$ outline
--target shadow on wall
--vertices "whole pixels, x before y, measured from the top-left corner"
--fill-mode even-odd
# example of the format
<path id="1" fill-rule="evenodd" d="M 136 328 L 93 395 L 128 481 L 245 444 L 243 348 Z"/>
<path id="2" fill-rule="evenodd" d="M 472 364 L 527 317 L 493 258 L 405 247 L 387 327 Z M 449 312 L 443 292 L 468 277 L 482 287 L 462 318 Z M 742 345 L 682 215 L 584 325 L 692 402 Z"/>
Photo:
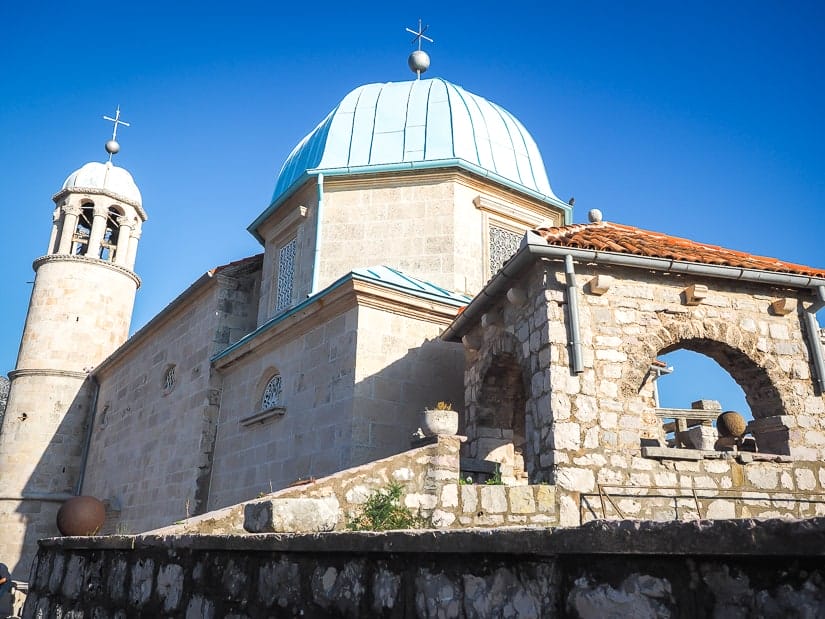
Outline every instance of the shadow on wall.
<path id="1" fill-rule="evenodd" d="M 63 502 L 79 493 L 82 459 L 86 442 L 91 398 L 94 390 L 93 380 L 86 378 L 68 408 L 59 400 L 60 396 L 56 389 L 52 397 L 54 411 L 67 410 L 45 448 L 28 445 L 29 450 L 43 450 L 27 479 L 16 478 L 13 469 L 6 479 L 10 481 L 11 490 L 3 492 L 0 508 L 8 524 L 8 531 L 0 541 L 0 560 L 9 562 L 11 575 L 15 580 L 28 581 L 31 563 L 37 551 L 37 540 L 59 535 L 56 524 L 56 514 Z M 37 436 L 36 430 L 25 426 L 37 423 L 48 411 L 24 411 L 16 414 L 16 418 L 6 418 L 1 431 L 12 438 L 20 436 L 20 442 Z"/>
<path id="2" fill-rule="evenodd" d="M 412 435 L 420 426 L 419 416 L 425 408 L 433 408 L 438 401 L 450 402 L 455 409 L 462 410 L 464 406 L 464 352 L 461 344 L 447 343 L 437 338 L 423 341 L 421 346 L 408 349 L 404 356 L 375 373 L 355 383 L 354 388 L 352 432 L 352 451 L 349 466 L 354 466 L 402 452 L 410 449 Z"/>

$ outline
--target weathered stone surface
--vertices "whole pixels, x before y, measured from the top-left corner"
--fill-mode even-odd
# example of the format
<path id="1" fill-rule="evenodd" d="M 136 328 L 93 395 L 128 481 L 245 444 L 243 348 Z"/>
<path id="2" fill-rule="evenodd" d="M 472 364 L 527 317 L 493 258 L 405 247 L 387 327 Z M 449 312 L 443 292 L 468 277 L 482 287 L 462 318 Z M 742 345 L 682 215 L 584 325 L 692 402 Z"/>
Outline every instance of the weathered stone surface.
<path id="1" fill-rule="evenodd" d="M 43 542 L 38 563 L 60 567 L 53 591 L 50 577 L 33 583 L 24 616 L 68 616 L 82 608 L 99 617 L 124 617 L 138 610 L 142 616 L 182 615 L 187 617 L 324 616 L 360 617 L 388 612 L 426 616 L 527 616 L 609 616 L 613 611 L 643 617 L 673 616 L 676 609 L 706 608 L 707 616 L 815 616 L 825 601 L 825 576 L 820 555 L 825 543 L 825 518 L 793 521 L 730 520 L 681 522 L 601 521 L 570 529 L 516 529 L 283 535 L 104 538 L 60 538 Z M 129 599 L 114 599 L 110 582 L 93 589 L 71 587 L 75 570 L 83 583 L 89 581 L 89 571 L 122 564 L 131 578 Z M 124 570 L 101 569 L 103 579 L 119 579 Z M 141 589 L 148 582 L 149 596 Z"/>
<path id="2" fill-rule="evenodd" d="M 284 498 L 250 503 L 245 506 L 244 530 L 252 533 L 275 532 L 293 533 L 298 532 L 313 532 L 330 531 L 334 529 L 340 518 L 340 507 L 336 497 L 318 498 Z"/>

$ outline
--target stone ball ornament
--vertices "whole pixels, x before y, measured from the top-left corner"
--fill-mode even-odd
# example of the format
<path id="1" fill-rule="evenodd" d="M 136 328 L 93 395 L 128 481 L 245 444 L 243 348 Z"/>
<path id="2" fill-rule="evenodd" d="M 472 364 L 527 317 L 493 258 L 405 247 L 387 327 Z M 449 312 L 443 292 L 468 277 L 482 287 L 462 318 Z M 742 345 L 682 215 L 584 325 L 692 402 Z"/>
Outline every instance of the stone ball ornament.
<path id="1" fill-rule="evenodd" d="M 95 497 L 87 496 L 78 496 L 67 500 L 59 509 L 57 515 L 57 526 L 62 536 L 88 536 L 95 535 L 101 528 L 105 520 L 105 505 Z"/>
<path id="2" fill-rule="evenodd" d="M 422 73 L 426 72 L 430 65 L 430 58 L 428 54 L 420 49 L 412 52 L 408 58 L 408 67 L 415 73 Z"/>
<path id="3" fill-rule="evenodd" d="M 717 421 L 717 430 L 720 437 L 727 438 L 740 438 L 745 434 L 747 427 L 747 422 L 741 414 L 735 411 L 726 411 L 718 416 Z"/>

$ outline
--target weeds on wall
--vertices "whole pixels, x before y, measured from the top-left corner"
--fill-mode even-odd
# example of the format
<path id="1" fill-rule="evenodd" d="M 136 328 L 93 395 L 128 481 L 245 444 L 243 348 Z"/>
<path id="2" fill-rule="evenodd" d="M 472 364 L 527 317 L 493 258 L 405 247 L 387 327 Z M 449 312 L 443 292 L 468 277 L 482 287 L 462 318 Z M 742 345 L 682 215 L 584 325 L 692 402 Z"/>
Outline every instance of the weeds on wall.
<path id="1" fill-rule="evenodd" d="M 348 521 L 347 528 L 353 531 L 382 531 L 400 529 L 420 528 L 424 526 L 425 520 L 419 516 L 412 513 L 401 501 L 404 491 L 403 486 L 396 482 L 392 482 L 384 488 L 377 490 L 370 494 L 358 513 Z"/>

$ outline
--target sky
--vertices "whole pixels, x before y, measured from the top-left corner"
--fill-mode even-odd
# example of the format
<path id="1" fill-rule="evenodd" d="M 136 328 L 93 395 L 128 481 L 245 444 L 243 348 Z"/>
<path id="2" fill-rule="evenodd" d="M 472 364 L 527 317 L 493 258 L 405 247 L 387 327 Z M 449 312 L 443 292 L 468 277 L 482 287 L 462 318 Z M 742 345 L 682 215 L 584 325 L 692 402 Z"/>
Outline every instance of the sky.
<path id="1" fill-rule="evenodd" d="M 442 77 L 507 108 L 526 126 L 540 147 L 554 192 L 564 200 L 575 195 L 574 222 L 585 222 L 589 208 L 602 209 L 604 219 L 824 268 L 825 141 L 825 3 L 818 1 L 776 2 L 593 2 L 353 3 L 197 2 L 80 2 L 67 3 L 0 3 L 0 170 L 0 211 L 8 218 L 0 233 L 3 302 L 0 314 L 0 374 L 13 370 L 33 278 L 32 261 L 47 251 L 54 195 L 71 172 L 90 160 L 103 161 L 112 126 L 101 118 L 119 106 L 130 127 L 118 130 L 121 152 L 114 161 L 134 174 L 149 218 L 143 229 L 136 269 L 143 281 L 136 300 L 132 331 L 138 329 L 206 270 L 262 250 L 245 228 L 269 203 L 280 166 L 290 151 L 349 91 L 364 83 L 411 80 L 405 59 L 413 47 L 405 30 L 422 17 L 435 44 L 424 45 L 433 60 L 427 77 Z M 723 372 L 718 385 L 680 352 L 675 374 L 661 380 L 663 405 L 684 407 L 698 397 L 723 399 L 723 407 L 744 410 L 741 392 Z"/>

